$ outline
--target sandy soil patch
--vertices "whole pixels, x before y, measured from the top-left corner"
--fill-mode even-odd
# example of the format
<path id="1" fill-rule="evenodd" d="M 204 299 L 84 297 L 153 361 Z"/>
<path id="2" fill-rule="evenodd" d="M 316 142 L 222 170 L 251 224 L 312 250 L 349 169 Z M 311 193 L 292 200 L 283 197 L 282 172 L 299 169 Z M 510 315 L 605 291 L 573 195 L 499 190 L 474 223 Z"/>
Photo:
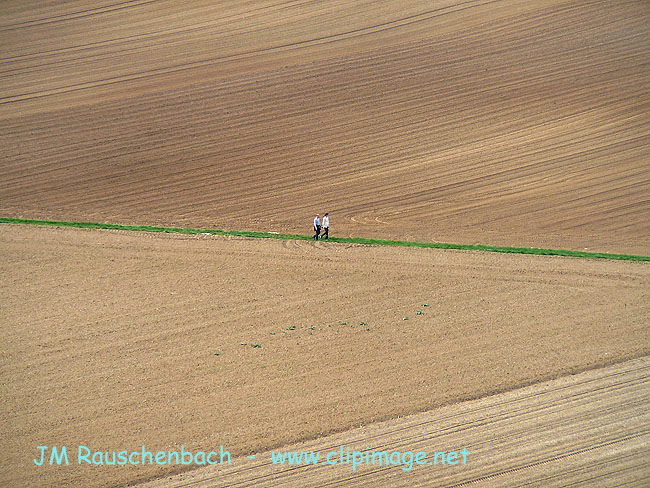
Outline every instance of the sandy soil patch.
<path id="1" fill-rule="evenodd" d="M 503 390 L 648 353 L 650 305 L 650 266 L 642 263 L 346 245 L 300 241 L 271 241 L 1 225 L 0 319 L 5 345 L 0 366 L 2 482 L 11 485 L 71 485 L 104 486 L 167 474 L 158 467 L 39 467 L 34 465 L 38 445 L 85 445 L 96 450 L 139 449 L 143 444 L 155 450 L 206 449 L 225 445 L 233 455 L 250 453 Z"/>

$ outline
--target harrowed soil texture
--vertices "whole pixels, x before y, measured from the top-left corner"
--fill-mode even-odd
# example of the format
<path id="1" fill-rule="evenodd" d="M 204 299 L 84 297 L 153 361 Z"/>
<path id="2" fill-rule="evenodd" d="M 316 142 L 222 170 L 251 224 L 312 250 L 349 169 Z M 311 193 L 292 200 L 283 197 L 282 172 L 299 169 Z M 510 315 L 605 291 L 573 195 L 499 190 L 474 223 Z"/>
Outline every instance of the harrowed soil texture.
<path id="1" fill-rule="evenodd" d="M 168 474 L 169 467 L 129 466 L 118 469 L 86 466 L 38 467 L 33 464 L 38 445 L 81 445 L 104 451 L 140 449 L 143 444 L 154 450 L 211 450 L 223 445 L 235 456 L 496 392 L 649 353 L 650 271 L 648 263 L 328 243 L 27 226 L 1 224 L 0 243 L 4 257 L 0 269 L 2 323 L 5 346 L 2 364 L 3 406 L 2 424 L 3 483 L 17 484 L 106 486 Z"/>
<path id="2" fill-rule="evenodd" d="M 3 1 L 0 30 L 0 217 L 300 234 L 309 234 L 315 214 L 331 213 L 331 236 L 650 255 L 650 63 L 650 10 L 645 2 L 542 0 L 353 2 L 349 0 L 220 2 L 198 0 L 29 2 Z M 11 486 L 114 486 L 169 475 L 170 467 L 36 467 L 38 445 L 85 445 L 96 450 L 217 449 L 221 444 L 237 456 L 471 399 L 650 353 L 649 263 L 295 240 L 80 229 L 0 224 L 0 324 L 4 345 L 0 362 L 0 484 Z M 612 431 L 606 423 L 594 443 L 605 442 Z M 436 485 L 434 471 L 421 484 Z"/>

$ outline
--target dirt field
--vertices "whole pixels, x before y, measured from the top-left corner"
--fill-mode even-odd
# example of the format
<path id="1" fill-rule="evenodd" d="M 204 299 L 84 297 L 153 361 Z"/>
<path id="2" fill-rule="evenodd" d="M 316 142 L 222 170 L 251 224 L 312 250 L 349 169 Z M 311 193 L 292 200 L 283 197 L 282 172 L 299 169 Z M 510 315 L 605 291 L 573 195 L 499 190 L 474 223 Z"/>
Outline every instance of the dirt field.
<path id="1" fill-rule="evenodd" d="M 36 445 L 83 445 L 101 451 L 147 448 L 158 450 L 203 449 L 225 446 L 233 456 L 265 449 L 512 388 L 650 352 L 650 266 L 644 263 L 359 246 L 303 241 L 270 241 L 1 225 L 0 244 L 4 258 L 0 268 L 2 332 L 6 344 L 1 367 L 3 484 L 104 486 L 161 475 L 163 468 L 90 466 L 35 467 Z"/>
<path id="2" fill-rule="evenodd" d="M 0 115 L 0 213 L 6 216 L 177 225 L 308 233 L 315 213 L 331 212 L 333 230 L 339 235 L 583 249 L 650 255 L 650 134 L 650 5 L 641 1 L 437 1 L 258 1 L 254 2 L 164 1 L 93 2 L 76 0 L 59 4 L 6 1 L 1 6 Z"/>
<path id="3" fill-rule="evenodd" d="M 309 233 L 315 213 L 331 212 L 333 235 L 576 249 L 650 255 L 650 6 L 644 1 L 483 0 L 401 1 L 160 0 L 35 2 L 8 0 L 0 4 L 0 216 Z M 37 446 L 85 445 L 101 451 L 147 448 L 162 450 L 226 448 L 238 456 L 495 393 L 650 353 L 650 266 L 640 263 L 374 247 L 298 241 L 267 241 L 0 225 L 0 324 L 5 345 L 0 363 L 0 484 L 12 486 L 112 486 L 170 474 L 165 468 L 68 466 L 36 467 Z"/>
<path id="4" fill-rule="evenodd" d="M 321 452 L 321 461 L 331 452 L 330 465 L 325 461 L 314 466 L 282 466 L 274 464 L 271 452 L 258 453 L 253 461 L 245 457 L 233 460 L 230 466 L 211 467 L 155 481 L 141 488 L 217 488 L 250 486 L 315 488 L 372 486 L 394 488 L 429 487 L 448 488 L 466 486 L 517 488 L 524 486 L 612 486 L 633 488 L 647 486 L 650 479 L 647 460 L 650 442 L 650 358 L 646 357 L 515 390 L 357 429 L 307 442 L 282 447 L 293 452 Z M 465 460 L 459 455 L 457 464 L 442 464 L 440 456 L 435 465 L 410 463 L 408 455 L 403 465 L 354 465 L 343 456 L 344 464 L 337 463 L 341 445 L 346 452 L 426 452 L 429 460 L 436 460 L 433 453 L 466 450 Z"/>

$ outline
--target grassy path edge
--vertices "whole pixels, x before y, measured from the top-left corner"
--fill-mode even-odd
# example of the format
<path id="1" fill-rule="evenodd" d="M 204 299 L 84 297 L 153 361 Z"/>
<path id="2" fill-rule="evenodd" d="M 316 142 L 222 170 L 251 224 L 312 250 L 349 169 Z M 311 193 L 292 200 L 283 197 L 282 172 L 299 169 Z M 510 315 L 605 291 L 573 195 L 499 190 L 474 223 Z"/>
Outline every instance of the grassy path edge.
<path id="1" fill-rule="evenodd" d="M 560 256 L 586 258 L 637 261 L 650 261 L 650 256 L 620 254 L 554 249 L 481 245 L 427 242 L 423 242 L 345 237 L 330 237 L 329 242 L 390 246 L 413 247 L 423 248 L 469 250 L 505 253 Z M 296 240 L 311 240 L 313 236 L 297 234 L 284 234 L 269 232 L 243 231 L 215 229 L 205 229 L 178 227 L 168 227 L 144 225 L 132 225 L 86 222 L 79 222 L 10 218 L 0 217 L 0 223 L 36 225 L 79 228 L 121 230 L 147 232 L 157 232 L 187 234 L 203 234 L 260 238 Z"/>

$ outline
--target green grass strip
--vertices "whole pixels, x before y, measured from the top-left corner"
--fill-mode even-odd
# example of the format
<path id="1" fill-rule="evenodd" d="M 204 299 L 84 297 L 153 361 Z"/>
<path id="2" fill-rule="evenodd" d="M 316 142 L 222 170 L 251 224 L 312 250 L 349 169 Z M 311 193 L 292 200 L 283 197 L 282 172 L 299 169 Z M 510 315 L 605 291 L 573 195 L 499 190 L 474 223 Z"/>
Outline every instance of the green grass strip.
<path id="1" fill-rule="evenodd" d="M 329 242 L 387 246 L 414 247 L 422 248 L 468 250 L 505 253 L 560 256 L 585 258 L 637 261 L 650 261 L 650 256 L 619 254 L 553 249 L 462 244 L 390 240 L 358 238 L 330 237 Z M 313 236 L 296 234 L 284 234 L 268 232 L 242 231 L 215 229 L 203 229 L 179 227 L 166 227 L 143 225 L 129 225 L 88 222 L 75 222 L 8 218 L 0 217 L 0 223 L 39 225 L 62 227 L 101 229 L 188 234 L 203 234 L 289 240 L 311 240 Z"/>

